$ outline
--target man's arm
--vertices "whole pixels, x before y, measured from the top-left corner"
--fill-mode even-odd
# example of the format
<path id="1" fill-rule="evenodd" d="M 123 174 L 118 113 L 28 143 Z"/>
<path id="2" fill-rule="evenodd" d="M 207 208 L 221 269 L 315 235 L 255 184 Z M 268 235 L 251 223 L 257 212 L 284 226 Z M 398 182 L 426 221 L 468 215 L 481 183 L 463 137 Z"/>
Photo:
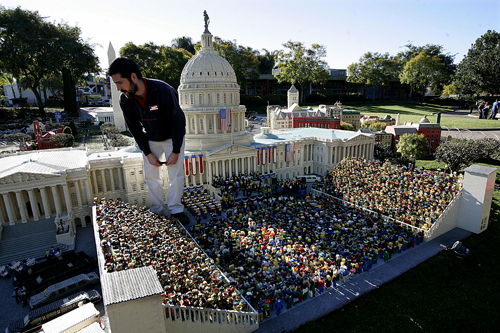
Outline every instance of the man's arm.
<path id="1" fill-rule="evenodd" d="M 124 100 L 126 98 L 122 95 L 120 98 L 120 106 L 123 112 L 124 118 L 128 128 L 142 152 L 147 156 L 151 154 L 151 151 L 149 145 L 149 141 L 147 137 L 143 131 L 143 127 L 140 118 L 135 111 L 130 103 L 135 103 Z"/>

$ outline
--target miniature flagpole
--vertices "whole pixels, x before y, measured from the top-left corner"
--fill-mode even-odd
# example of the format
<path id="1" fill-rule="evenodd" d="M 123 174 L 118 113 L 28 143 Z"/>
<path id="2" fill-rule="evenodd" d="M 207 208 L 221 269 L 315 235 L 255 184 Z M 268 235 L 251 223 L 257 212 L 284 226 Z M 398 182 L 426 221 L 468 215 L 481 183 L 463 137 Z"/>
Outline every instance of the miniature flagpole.
<path id="1" fill-rule="evenodd" d="M 233 137 L 233 129 L 232 124 L 227 125 L 231 128 L 231 143 L 234 144 Z"/>

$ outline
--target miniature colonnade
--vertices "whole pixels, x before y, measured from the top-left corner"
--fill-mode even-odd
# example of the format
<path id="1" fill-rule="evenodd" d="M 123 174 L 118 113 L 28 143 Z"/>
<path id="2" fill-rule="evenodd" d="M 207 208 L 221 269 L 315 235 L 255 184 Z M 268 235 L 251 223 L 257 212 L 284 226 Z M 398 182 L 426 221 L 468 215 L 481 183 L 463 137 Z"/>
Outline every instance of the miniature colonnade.
<path id="1" fill-rule="evenodd" d="M 67 183 L 59 184 L 54 184 L 26 189 L 22 189 L 5 192 L 0 192 L 0 223 L 2 224 L 8 221 L 9 225 L 15 225 L 16 221 L 20 218 L 23 223 L 27 223 L 32 216 L 34 222 L 42 218 L 47 219 L 54 215 L 61 216 L 65 211 L 69 214 L 73 207 L 81 207 L 92 203 L 92 197 L 90 184 L 87 179 L 78 179 Z M 74 187 L 74 192 L 70 194 L 69 187 Z"/>

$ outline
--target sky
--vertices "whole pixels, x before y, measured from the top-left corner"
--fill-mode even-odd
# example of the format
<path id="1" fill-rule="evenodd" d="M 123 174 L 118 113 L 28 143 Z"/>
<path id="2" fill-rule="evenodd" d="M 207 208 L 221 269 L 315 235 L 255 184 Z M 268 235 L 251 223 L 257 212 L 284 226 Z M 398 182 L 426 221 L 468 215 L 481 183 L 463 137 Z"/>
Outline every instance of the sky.
<path id="1" fill-rule="evenodd" d="M 283 44 L 288 41 L 303 42 L 307 48 L 316 43 L 325 46 L 327 51 L 326 61 L 331 69 L 346 69 L 350 64 L 358 62 L 365 52 L 387 53 L 394 55 L 403 50 L 409 42 L 417 46 L 431 44 L 443 46 L 445 52 L 455 56 L 455 63 L 459 64 L 473 43 L 490 29 L 500 32 L 500 0 L 306 0 L 254 0 L 250 1 L 232 0 L 197 1 L 193 0 L 78 0 L 0 0 L 0 4 L 6 8 L 20 7 L 26 10 L 36 11 L 48 21 L 55 23 L 63 22 L 81 29 L 83 39 L 95 47 L 95 54 L 99 57 L 102 69 L 106 70 L 108 66 L 108 48 L 111 43 L 118 57 L 120 48 L 129 42 L 139 45 L 151 42 L 157 45 L 171 45 L 173 39 L 184 36 L 192 38 L 194 42 L 200 41 L 204 28 L 203 10 L 207 10 L 210 20 L 209 30 L 215 36 L 261 51 L 265 49 L 271 51 L 284 49 Z"/>

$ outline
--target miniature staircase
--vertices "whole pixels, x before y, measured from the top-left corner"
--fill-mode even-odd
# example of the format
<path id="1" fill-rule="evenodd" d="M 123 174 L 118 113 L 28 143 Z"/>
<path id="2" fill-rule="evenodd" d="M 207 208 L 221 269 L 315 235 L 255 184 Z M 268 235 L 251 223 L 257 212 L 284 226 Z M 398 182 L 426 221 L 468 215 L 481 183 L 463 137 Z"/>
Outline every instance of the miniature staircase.
<path id="1" fill-rule="evenodd" d="M 53 218 L 36 221 L 30 221 L 27 223 L 17 224 L 12 226 L 8 225 L 3 226 L 2 238 L 0 241 L 0 266 L 16 261 L 20 261 L 27 258 L 43 258 L 48 250 L 50 250 L 51 246 L 58 247 L 64 250 L 62 246 L 56 242 L 56 227 Z"/>

